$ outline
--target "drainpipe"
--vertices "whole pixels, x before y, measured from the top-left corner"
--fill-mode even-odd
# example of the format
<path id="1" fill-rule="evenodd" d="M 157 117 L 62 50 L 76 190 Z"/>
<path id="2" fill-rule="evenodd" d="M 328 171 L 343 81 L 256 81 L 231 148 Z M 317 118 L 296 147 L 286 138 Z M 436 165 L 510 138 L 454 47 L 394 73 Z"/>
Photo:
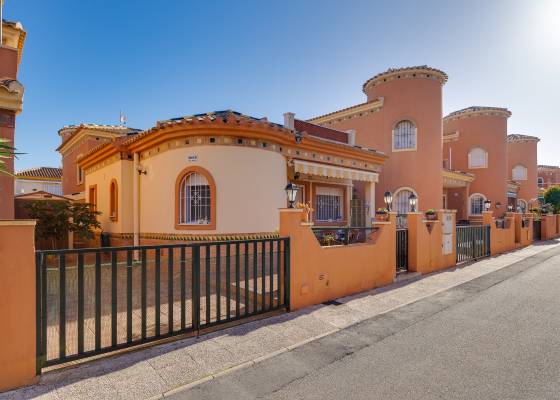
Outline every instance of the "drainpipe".
<path id="1" fill-rule="evenodd" d="M 139 162 L 139 153 L 135 152 L 133 156 L 133 220 L 133 246 L 139 246 L 139 231 L 140 225 L 139 206 L 140 196 L 139 189 L 140 183 Z"/>

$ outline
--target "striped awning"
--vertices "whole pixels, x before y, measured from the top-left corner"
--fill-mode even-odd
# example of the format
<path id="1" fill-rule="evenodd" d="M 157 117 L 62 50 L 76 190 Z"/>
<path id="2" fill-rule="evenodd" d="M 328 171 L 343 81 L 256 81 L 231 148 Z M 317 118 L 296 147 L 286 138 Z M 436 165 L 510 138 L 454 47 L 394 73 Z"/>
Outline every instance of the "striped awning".
<path id="1" fill-rule="evenodd" d="M 377 182 L 378 180 L 378 173 L 359 170 L 331 165 L 317 163 L 301 160 L 293 160 L 295 172 L 312 175 L 332 178 L 349 179 L 356 181 Z"/>

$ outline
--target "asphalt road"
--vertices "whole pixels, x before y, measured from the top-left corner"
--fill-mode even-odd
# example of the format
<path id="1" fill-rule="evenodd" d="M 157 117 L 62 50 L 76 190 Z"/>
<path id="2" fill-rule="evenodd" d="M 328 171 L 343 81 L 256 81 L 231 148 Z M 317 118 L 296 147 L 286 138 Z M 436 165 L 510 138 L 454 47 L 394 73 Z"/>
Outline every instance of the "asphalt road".
<path id="1" fill-rule="evenodd" d="M 560 249 L 553 249 L 433 296 L 361 323 L 257 364 L 172 395 L 172 399 L 321 399 L 540 399 L 560 399 Z"/>

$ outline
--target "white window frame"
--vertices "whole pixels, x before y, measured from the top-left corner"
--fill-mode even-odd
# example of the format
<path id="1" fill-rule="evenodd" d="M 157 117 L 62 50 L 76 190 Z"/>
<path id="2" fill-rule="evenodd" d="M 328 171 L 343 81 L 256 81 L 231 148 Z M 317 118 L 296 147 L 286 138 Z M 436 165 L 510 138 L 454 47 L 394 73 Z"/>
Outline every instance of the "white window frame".
<path id="1" fill-rule="evenodd" d="M 537 180 L 537 186 L 541 188 L 545 186 L 545 182 L 544 178 L 540 177 L 538 177 Z"/>
<path id="2" fill-rule="evenodd" d="M 487 199 L 488 198 L 484 195 L 480 193 L 474 193 L 469 196 L 468 207 L 468 215 L 471 216 L 481 216 L 484 211 L 484 204 Z M 483 197 L 482 198 L 482 203 L 481 210 L 480 214 L 476 214 L 472 212 L 472 201 L 475 196 Z"/>
<path id="3" fill-rule="evenodd" d="M 178 224 L 185 226 L 201 226 L 210 225 L 212 222 L 212 186 L 208 180 L 202 173 L 192 171 L 194 172 L 187 173 L 181 180 L 179 188 L 179 217 Z M 208 202 L 200 207 L 207 207 L 208 219 L 195 218 L 204 214 L 201 210 L 194 212 L 188 208 L 191 206 L 191 200 L 189 197 L 189 190 L 186 189 L 190 186 L 208 186 L 208 195 L 200 199 Z M 190 179 L 198 179 L 198 185 L 188 185 Z"/>
<path id="4" fill-rule="evenodd" d="M 521 164 L 516 164 L 512 169 L 512 180 L 517 181 L 527 181 L 528 171 L 527 167 Z M 520 178 L 515 177 L 515 172 L 517 168 L 522 168 L 524 172 L 523 176 L 524 177 Z"/>
<path id="5" fill-rule="evenodd" d="M 410 119 L 402 119 L 397 122 L 394 126 L 392 130 L 392 152 L 415 151 L 417 150 L 418 139 L 417 128 L 416 124 Z M 399 126 L 404 123 L 410 123 L 412 126 L 412 131 L 414 143 L 413 147 L 396 147 L 396 140 L 397 130 Z"/>
<path id="6" fill-rule="evenodd" d="M 469 150 L 468 157 L 468 168 L 471 169 L 479 169 L 488 168 L 488 153 L 484 148 L 480 147 L 474 147 Z M 484 156 L 483 165 L 473 165 L 472 160 L 472 152 L 476 150 L 480 150 L 484 152 Z"/>

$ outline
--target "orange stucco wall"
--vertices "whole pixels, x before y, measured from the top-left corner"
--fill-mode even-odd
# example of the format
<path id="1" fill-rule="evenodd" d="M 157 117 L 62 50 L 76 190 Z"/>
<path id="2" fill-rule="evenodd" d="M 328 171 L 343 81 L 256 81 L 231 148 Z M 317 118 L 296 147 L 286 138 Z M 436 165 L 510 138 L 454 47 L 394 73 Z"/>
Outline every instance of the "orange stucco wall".
<path id="1" fill-rule="evenodd" d="M 452 217 L 452 242 L 451 253 L 443 255 L 443 234 L 442 229 L 443 211 L 438 213 L 438 220 L 432 221 L 427 221 L 423 213 L 409 213 L 407 217 L 408 229 L 408 261 L 409 271 L 415 272 L 419 272 L 423 274 L 448 268 L 452 266 L 456 265 L 456 244 L 455 213 L 449 213 Z"/>
<path id="2" fill-rule="evenodd" d="M 483 224 L 490 225 L 491 229 L 490 234 L 490 250 L 491 255 L 494 255 L 510 251 L 516 248 L 516 231 L 514 217 L 514 213 L 506 213 L 505 220 L 505 228 L 497 228 L 495 219 L 493 216 L 493 212 L 489 211 L 490 212 L 483 212 Z"/>
<path id="3" fill-rule="evenodd" d="M 557 229 L 558 227 L 558 221 L 557 223 L 558 215 L 543 215 L 541 221 L 541 240 L 549 240 L 557 237 L 559 233 Z"/>
<path id="4" fill-rule="evenodd" d="M 507 133 L 507 118 L 498 116 L 480 116 L 479 115 L 444 122 L 444 133 L 459 132 L 459 140 L 452 142 L 444 143 L 443 153 L 447 157 L 451 148 L 451 169 L 472 173 L 476 176 L 469 189 L 470 195 L 477 193 L 483 194 L 486 198 L 492 202 L 492 210 L 499 214 L 507 211 L 507 181 L 509 177 L 506 139 Z M 488 153 L 488 168 L 470 169 L 468 163 L 468 152 L 476 146 L 485 149 Z M 501 208 L 495 208 L 497 202 L 501 203 Z"/>
<path id="5" fill-rule="evenodd" d="M 0 317 L 1 324 L 0 335 L 0 392 L 32 383 L 35 379 L 36 355 L 35 341 L 36 331 L 35 318 L 36 314 L 35 297 L 36 293 L 35 280 L 34 235 L 35 221 L 24 220 L 12 221 L 1 220 L 0 225 Z"/>
<path id="6" fill-rule="evenodd" d="M 417 78 L 404 78 L 390 81 L 370 88 L 367 93 L 368 101 L 372 101 L 379 97 L 384 97 L 384 103 L 382 109 L 376 112 L 333 123 L 329 127 L 345 131 L 352 129 L 356 131 L 356 144 L 377 149 L 384 152 L 390 156 L 383 167 L 379 178 L 376 202 L 380 206 L 384 204 L 383 195 L 386 190 L 393 192 L 402 187 L 409 187 L 415 190 L 419 196 L 418 209 L 442 209 L 443 184 L 441 171 L 442 167 L 442 84 L 436 80 Z M 402 120 L 412 120 L 417 126 L 417 150 L 392 152 L 392 132 L 395 125 Z"/>
<path id="7" fill-rule="evenodd" d="M 349 246 L 341 246 L 321 247 L 311 229 L 311 223 L 302 222 L 302 210 L 284 209 L 280 211 L 280 236 L 290 236 L 291 249 L 290 308 L 293 310 L 389 284 L 393 282 L 396 274 L 395 264 L 396 260 L 395 247 L 396 237 L 394 215 L 392 213 L 390 223 L 375 223 L 380 229 L 370 237 L 371 243 L 358 244 Z"/>
<path id="8" fill-rule="evenodd" d="M 532 213 L 523 214 L 521 213 L 514 213 L 515 229 L 515 238 L 516 248 L 525 247 L 529 245 L 533 242 L 533 217 Z M 523 228 L 523 220 L 527 220 L 527 226 Z"/>
<path id="9" fill-rule="evenodd" d="M 517 165 L 524 165 L 527 169 L 527 180 L 523 180 L 515 181 L 521 184 L 517 198 L 524 200 L 528 203 L 533 199 L 536 199 L 538 195 L 537 190 L 537 141 L 527 141 L 523 142 L 507 142 L 508 166 L 509 179 L 512 180 L 512 169 Z"/>

